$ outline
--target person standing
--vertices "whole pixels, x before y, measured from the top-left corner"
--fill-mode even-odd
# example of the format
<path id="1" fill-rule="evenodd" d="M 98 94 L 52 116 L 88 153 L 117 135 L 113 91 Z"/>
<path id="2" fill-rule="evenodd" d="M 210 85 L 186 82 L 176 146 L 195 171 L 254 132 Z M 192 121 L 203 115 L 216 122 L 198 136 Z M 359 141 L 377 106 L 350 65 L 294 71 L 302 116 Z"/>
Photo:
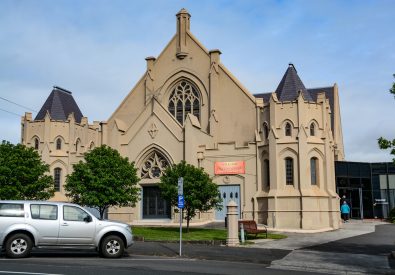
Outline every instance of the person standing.
<path id="1" fill-rule="evenodd" d="M 347 222 L 349 218 L 350 208 L 346 201 L 343 201 L 343 204 L 341 206 L 340 211 L 341 209 L 341 214 L 343 221 L 343 222 Z"/>

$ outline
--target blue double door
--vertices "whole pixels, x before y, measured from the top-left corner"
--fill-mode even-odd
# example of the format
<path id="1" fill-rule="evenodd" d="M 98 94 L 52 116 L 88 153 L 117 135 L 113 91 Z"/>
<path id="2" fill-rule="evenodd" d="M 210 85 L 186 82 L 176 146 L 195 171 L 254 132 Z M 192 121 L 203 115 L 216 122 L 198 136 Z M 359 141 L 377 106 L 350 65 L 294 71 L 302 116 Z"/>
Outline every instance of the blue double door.
<path id="1" fill-rule="evenodd" d="M 219 221 L 224 221 L 227 213 L 227 209 L 226 207 L 231 200 L 232 200 L 237 203 L 238 207 L 239 217 L 240 219 L 240 190 L 240 186 L 238 185 L 227 185 L 223 186 L 219 186 L 219 192 L 222 199 L 222 210 L 217 210 L 216 212 L 215 219 Z"/>

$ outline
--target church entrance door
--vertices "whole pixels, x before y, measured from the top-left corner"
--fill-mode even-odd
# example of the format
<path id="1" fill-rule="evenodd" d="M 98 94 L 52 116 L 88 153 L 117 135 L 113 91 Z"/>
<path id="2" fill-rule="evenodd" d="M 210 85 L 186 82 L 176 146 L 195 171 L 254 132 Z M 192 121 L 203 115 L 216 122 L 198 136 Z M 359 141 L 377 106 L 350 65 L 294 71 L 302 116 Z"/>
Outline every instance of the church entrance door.
<path id="1" fill-rule="evenodd" d="M 227 209 L 226 207 L 231 200 L 235 201 L 238 205 L 239 217 L 240 219 L 240 186 L 238 185 L 227 185 L 223 186 L 219 186 L 219 192 L 222 199 L 222 210 L 217 210 L 216 213 L 215 219 L 219 221 L 224 221 L 227 213 Z"/>
<path id="2" fill-rule="evenodd" d="M 143 188 L 143 215 L 143 219 L 171 219 L 171 207 L 169 203 L 161 197 L 159 187 L 155 186 L 147 186 Z"/>

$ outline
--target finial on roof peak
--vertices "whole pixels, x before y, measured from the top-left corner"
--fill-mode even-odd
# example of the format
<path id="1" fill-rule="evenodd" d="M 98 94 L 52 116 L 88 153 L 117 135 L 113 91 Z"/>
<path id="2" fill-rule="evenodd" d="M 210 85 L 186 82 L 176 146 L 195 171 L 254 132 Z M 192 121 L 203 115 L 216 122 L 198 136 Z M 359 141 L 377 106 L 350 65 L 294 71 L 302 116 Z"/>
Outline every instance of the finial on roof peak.
<path id="1" fill-rule="evenodd" d="M 293 63 L 291 61 L 289 64 L 289 68 L 293 68 L 296 72 L 297 74 L 297 71 Z"/>
<path id="2" fill-rule="evenodd" d="M 189 14 L 189 12 L 184 8 L 182 8 L 177 14 L 177 15 L 180 14 Z"/>

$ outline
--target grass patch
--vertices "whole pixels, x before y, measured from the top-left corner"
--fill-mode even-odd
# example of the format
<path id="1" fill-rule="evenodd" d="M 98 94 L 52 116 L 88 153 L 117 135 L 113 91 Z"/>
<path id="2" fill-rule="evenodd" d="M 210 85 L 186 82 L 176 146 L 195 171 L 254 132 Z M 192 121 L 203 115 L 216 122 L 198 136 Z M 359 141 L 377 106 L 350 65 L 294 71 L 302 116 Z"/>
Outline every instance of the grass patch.
<path id="1" fill-rule="evenodd" d="M 133 229 L 133 235 L 140 237 L 144 237 L 144 240 L 149 241 L 179 241 L 179 227 L 144 227 L 134 226 Z M 182 239 L 186 241 L 210 241 L 214 240 L 225 241 L 227 237 L 227 231 L 224 229 L 214 229 L 194 228 L 190 228 L 188 233 L 186 233 L 186 228 L 183 228 L 183 234 Z M 269 233 L 268 236 L 269 239 L 279 239 L 286 238 L 286 235 L 277 234 L 273 234 Z M 249 235 L 247 240 L 260 239 L 265 238 L 265 234 L 258 234 L 257 237 Z"/>

